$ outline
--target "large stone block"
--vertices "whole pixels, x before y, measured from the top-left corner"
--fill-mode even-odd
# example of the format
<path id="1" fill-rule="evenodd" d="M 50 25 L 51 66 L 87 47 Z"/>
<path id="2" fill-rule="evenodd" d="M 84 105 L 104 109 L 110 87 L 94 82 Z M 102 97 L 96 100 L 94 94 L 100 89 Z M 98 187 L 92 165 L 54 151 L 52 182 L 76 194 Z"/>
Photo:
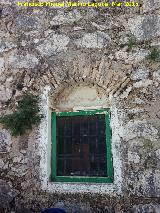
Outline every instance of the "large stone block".
<path id="1" fill-rule="evenodd" d="M 160 1 L 158 0 L 143 0 L 143 12 L 148 12 L 158 9 L 160 9 Z"/>
<path id="2" fill-rule="evenodd" d="M 78 47 L 89 48 L 101 48 L 105 47 L 110 43 L 111 39 L 107 34 L 103 32 L 98 31 L 93 33 L 89 33 L 85 34 L 82 38 L 76 40 L 75 42 Z"/>
<path id="3" fill-rule="evenodd" d="M 129 52 L 129 53 L 124 50 L 121 50 L 115 53 L 115 55 L 116 59 L 120 60 L 124 60 L 127 64 L 133 64 L 138 63 L 144 60 L 150 52 L 149 50 L 143 49 L 134 48 L 132 52 Z"/>
<path id="4" fill-rule="evenodd" d="M 58 11 L 58 15 L 54 16 L 50 22 L 50 23 L 52 26 L 57 25 L 66 24 L 70 24 L 76 21 L 77 21 L 82 18 L 82 17 L 79 11 L 75 10 L 72 11 L 67 13 L 66 13 L 63 11 Z"/>
<path id="5" fill-rule="evenodd" d="M 121 136 L 124 137 L 127 141 L 132 139 L 138 137 L 144 138 L 152 141 L 156 141 L 158 138 L 158 131 L 155 127 L 150 124 L 145 122 L 146 121 L 140 121 L 137 120 L 133 121 L 129 121 L 127 125 L 125 127 L 120 133 L 124 134 Z"/>
<path id="6" fill-rule="evenodd" d="M 64 35 L 54 34 L 51 35 L 46 39 L 42 42 L 42 44 L 37 47 L 37 51 L 38 49 L 42 55 L 47 56 L 51 56 L 62 51 L 66 51 L 67 50 L 67 46 L 69 42 L 70 38 Z"/>
<path id="7" fill-rule="evenodd" d="M 11 53 L 8 59 L 8 62 L 11 68 L 17 69 L 20 68 L 33 68 L 37 65 L 39 61 L 37 57 L 34 55 L 27 52 L 22 52 L 14 51 L 13 53 L 12 51 L 12 55 Z"/>
<path id="8" fill-rule="evenodd" d="M 146 58 L 149 54 L 150 53 L 149 50 L 143 49 L 139 49 L 137 48 L 136 50 L 128 54 L 128 56 L 126 60 L 125 58 L 125 62 L 131 64 L 139 63 L 140 62 L 146 59 Z"/>
<path id="9" fill-rule="evenodd" d="M 135 83 L 132 85 L 136 88 L 146 88 L 153 84 L 153 81 L 148 79 L 146 80 L 142 80 Z"/>
<path id="10" fill-rule="evenodd" d="M 144 65 L 143 67 L 141 67 L 135 70 L 131 73 L 131 79 L 134 80 L 138 80 L 147 79 L 148 75 L 149 77 L 149 72 L 148 67 L 147 69 Z"/>
<path id="11" fill-rule="evenodd" d="M 137 16 L 128 20 L 128 27 L 131 32 L 136 38 L 138 40 L 144 40 L 151 39 L 151 38 L 160 36 L 160 16 L 158 15 L 144 15 L 142 16 Z"/>
<path id="12" fill-rule="evenodd" d="M 30 15 L 30 16 L 28 15 L 20 14 L 16 17 L 15 21 L 17 30 L 18 29 L 19 30 L 28 31 L 41 29 L 42 25 L 41 27 L 41 23 L 40 20 L 36 17 Z"/>

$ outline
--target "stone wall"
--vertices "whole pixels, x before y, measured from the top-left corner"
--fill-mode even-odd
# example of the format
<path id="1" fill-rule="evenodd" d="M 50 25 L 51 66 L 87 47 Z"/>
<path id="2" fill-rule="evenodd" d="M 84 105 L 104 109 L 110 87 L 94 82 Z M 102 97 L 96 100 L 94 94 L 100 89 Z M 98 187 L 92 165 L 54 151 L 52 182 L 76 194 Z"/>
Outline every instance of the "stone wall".
<path id="1" fill-rule="evenodd" d="M 43 209 L 52 206 L 59 206 L 71 212 L 130 212 L 139 213 L 160 212 L 160 124 L 160 62 L 151 60 L 147 58 L 153 47 L 160 48 L 160 5 L 158 1 L 144 0 L 142 9 L 138 14 L 133 7 L 122 13 L 117 7 L 113 10 L 102 8 L 75 7 L 71 8 L 52 8 L 48 7 L 36 8 L 19 8 L 14 0 L 1 1 L 0 17 L 1 27 L 0 36 L 1 40 L 0 49 L 0 108 L 1 114 L 11 113 L 26 90 L 41 96 L 41 110 L 45 115 L 41 124 L 25 134 L 16 138 L 11 136 L 9 131 L 0 126 L 0 150 L 1 154 L 0 165 L 0 186 L 1 212 L 39 212 Z M 113 138 L 113 161 L 115 172 L 115 183 L 111 184 L 64 184 L 58 185 L 50 183 L 49 176 L 46 176 L 48 156 L 47 152 L 48 140 L 46 133 L 48 126 L 48 110 L 51 106 L 47 100 L 60 100 L 66 88 L 85 87 L 101 89 L 111 109 L 111 122 Z M 131 46 L 131 39 L 136 41 Z M 115 160 L 116 155 L 120 161 Z"/>

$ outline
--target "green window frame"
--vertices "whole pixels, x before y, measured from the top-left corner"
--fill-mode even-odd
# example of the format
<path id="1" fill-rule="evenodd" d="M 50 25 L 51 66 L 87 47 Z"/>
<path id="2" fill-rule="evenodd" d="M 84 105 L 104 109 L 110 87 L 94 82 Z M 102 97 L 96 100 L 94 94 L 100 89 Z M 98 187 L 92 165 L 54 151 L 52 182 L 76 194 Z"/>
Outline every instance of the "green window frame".
<path id="1" fill-rule="evenodd" d="M 108 109 L 101 109 L 97 110 L 82 111 L 70 112 L 52 112 L 51 115 L 51 139 L 52 143 L 51 164 L 51 181 L 56 182 L 83 182 L 102 183 L 113 183 L 113 164 L 112 160 L 111 143 L 111 137 L 110 118 L 110 110 Z M 56 175 L 57 167 L 57 160 L 56 141 L 56 118 L 59 116 L 85 116 L 91 115 L 89 116 L 96 115 L 97 114 L 104 114 L 105 116 L 105 123 L 106 129 L 105 127 L 106 143 L 106 160 L 107 172 L 108 176 L 106 177 L 94 177 L 76 176 L 58 176 Z"/>

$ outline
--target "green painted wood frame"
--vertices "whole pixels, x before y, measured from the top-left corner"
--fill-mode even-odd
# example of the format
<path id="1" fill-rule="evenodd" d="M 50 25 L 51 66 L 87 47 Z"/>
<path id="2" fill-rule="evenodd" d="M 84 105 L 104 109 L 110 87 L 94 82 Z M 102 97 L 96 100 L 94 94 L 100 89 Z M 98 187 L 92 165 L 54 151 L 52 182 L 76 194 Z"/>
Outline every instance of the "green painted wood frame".
<path id="1" fill-rule="evenodd" d="M 103 183 L 112 183 L 113 181 L 113 164 L 112 160 L 111 143 L 111 137 L 110 118 L 110 113 L 109 109 L 101 109 L 97 110 L 93 110 L 85 111 L 85 110 L 73 112 L 52 112 L 51 127 L 52 148 L 52 152 L 51 169 L 51 177 L 52 181 L 57 182 L 84 182 Z M 57 168 L 56 155 L 56 117 L 59 116 L 68 116 L 89 115 L 94 115 L 96 114 L 105 114 L 105 121 L 106 127 L 105 131 L 106 135 L 106 156 L 107 168 L 107 172 L 108 176 L 106 177 L 93 177 L 75 176 L 57 176 L 56 173 Z"/>

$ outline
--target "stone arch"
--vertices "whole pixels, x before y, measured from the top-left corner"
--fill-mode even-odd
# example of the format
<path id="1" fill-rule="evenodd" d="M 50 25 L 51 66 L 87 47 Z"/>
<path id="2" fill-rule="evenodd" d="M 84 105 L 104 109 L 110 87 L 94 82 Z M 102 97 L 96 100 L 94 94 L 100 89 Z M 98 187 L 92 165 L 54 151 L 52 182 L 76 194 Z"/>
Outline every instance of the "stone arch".
<path id="1" fill-rule="evenodd" d="M 124 88 L 126 88 L 130 83 L 131 82 L 129 77 L 124 73 L 120 72 L 116 72 L 116 73 L 117 76 L 115 81 L 115 72 L 114 70 L 110 70 L 108 76 L 107 82 L 105 81 L 99 81 L 99 79 L 94 76 L 87 76 L 83 77 L 79 75 L 78 74 L 76 78 L 74 77 L 73 79 L 70 75 L 69 78 L 65 80 L 63 79 L 59 81 L 58 80 L 58 76 L 56 76 L 53 74 L 50 78 L 46 76 L 44 82 L 47 82 L 47 86 L 48 84 L 51 88 L 50 93 L 49 91 L 49 96 L 52 96 L 54 100 L 55 99 L 59 96 L 59 94 L 65 90 L 66 88 L 79 86 L 83 86 L 96 87 L 104 91 L 106 97 L 115 96 L 115 97 L 119 95 L 123 92 Z M 42 84 L 45 86 L 46 86 L 46 84 Z"/>
<path id="2" fill-rule="evenodd" d="M 132 65 L 124 64 L 122 61 L 118 60 L 117 61 L 113 60 L 107 56 L 101 55 L 97 58 L 94 54 L 84 53 L 78 52 L 78 53 L 66 55 L 59 55 L 59 58 L 54 59 L 51 67 L 44 72 L 40 79 L 36 79 L 36 84 L 45 86 L 46 84 L 50 86 L 52 93 L 59 93 L 62 89 L 71 85 L 81 84 L 86 83 L 89 85 L 97 85 L 105 90 L 106 95 L 110 96 L 111 95 L 117 95 L 122 92 L 124 87 L 129 84 L 130 80 L 129 75 L 133 69 Z"/>

